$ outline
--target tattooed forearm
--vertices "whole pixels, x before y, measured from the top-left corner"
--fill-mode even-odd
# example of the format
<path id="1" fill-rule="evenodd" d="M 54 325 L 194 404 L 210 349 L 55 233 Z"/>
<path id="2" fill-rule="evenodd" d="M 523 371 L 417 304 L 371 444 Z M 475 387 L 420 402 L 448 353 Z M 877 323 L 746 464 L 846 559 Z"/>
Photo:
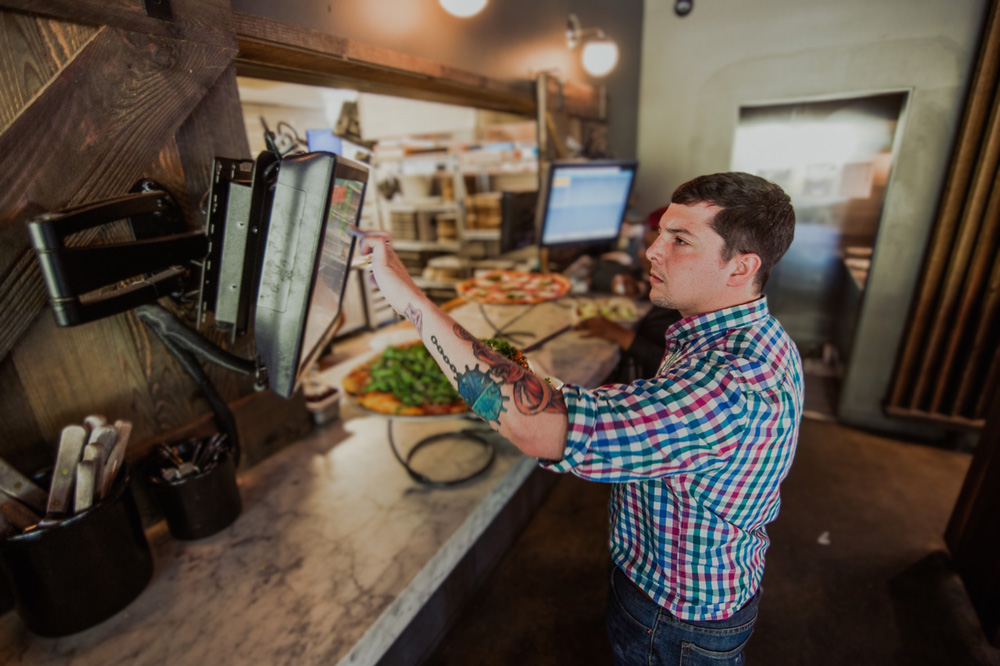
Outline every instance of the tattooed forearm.
<path id="1" fill-rule="evenodd" d="M 421 310 L 414 308 L 412 304 L 408 303 L 404 311 L 404 315 L 409 319 L 416 329 L 418 334 L 422 334 L 422 314 Z"/>
<path id="2" fill-rule="evenodd" d="M 471 343 L 474 356 L 485 363 L 487 367 L 487 373 L 479 372 L 479 364 L 473 371 L 466 367 L 466 372 L 455 378 L 459 383 L 459 392 L 477 414 L 486 418 L 462 392 L 462 376 L 469 385 L 485 386 L 478 394 L 493 394 L 492 390 L 487 391 L 488 385 L 510 385 L 514 404 L 519 412 L 526 415 L 532 415 L 544 412 L 559 413 L 566 413 L 567 409 L 561 393 L 546 382 L 521 366 L 509 360 L 490 348 L 456 323 L 453 330 L 458 337 Z M 499 414 L 506 410 L 502 402 L 497 402 L 495 410 L 490 402 L 491 407 L 488 411 L 492 416 L 487 420 L 498 420 Z"/>
<path id="3" fill-rule="evenodd" d="M 459 394 L 472 410 L 476 414 L 488 422 L 499 422 L 500 414 L 507 411 L 504 403 L 510 399 L 501 395 L 501 383 L 490 377 L 489 370 L 485 371 L 481 370 L 478 363 L 473 369 L 466 365 L 464 371 L 459 372 L 442 348 L 436 336 L 432 335 L 431 340 L 444 362 L 453 372 Z"/>

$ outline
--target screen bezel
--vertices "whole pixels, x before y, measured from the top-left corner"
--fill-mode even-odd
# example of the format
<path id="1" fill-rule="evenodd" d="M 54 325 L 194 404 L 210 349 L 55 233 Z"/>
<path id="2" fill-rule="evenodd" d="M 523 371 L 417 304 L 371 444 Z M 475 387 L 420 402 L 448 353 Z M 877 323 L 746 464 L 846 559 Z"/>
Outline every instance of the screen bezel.
<path id="1" fill-rule="evenodd" d="M 582 247 L 612 243 L 620 236 L 628 206 L 628 202 L 635 187 L 638 160 L 613 160 L 603 159 L 582 161 L 578 160 L 554 160 L 548 163 L 536 214 L 536 234 L 539 247 L 554 248 Z M 588 170 L 609 167 L 621 168 L 632 171 L 631 178 L 623 209 L 614 234 L 606 237 L 577 239 L 557 242 L 545 242 L 545 229 L 549 219 L 549 204 L 553 178 L 559 169 Z"/>

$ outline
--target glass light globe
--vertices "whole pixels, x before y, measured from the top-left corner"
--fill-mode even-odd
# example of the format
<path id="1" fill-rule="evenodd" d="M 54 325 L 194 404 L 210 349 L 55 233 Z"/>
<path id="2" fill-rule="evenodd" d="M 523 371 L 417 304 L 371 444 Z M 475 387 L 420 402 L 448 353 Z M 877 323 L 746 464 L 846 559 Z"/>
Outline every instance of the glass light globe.
<path id="1" fill-rule="evenodd" d="M 467 18 L 473 16 L 481 11 L 486 5 L 489 0 L 439 0 L 442 7 L 447 11 L 453 15 L 462 18 Z"/>
<path id="2" fill-rule="evenodd" d="M 619 53 L 617 45 L 614 41 L 604 39 L 588 41 L 584 44 L 581 56 L 584 69 L 592 76 L 601 77 L 611 72 L 617 64 Z"/>

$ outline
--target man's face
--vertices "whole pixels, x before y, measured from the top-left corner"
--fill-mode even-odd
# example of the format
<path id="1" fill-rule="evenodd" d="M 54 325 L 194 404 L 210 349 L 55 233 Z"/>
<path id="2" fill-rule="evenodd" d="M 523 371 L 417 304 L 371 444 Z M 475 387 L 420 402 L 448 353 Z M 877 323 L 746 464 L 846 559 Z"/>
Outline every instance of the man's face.
<path id="1" fill-rule="evenodd" d="M 733 260 L 723 261 L 724 239 L 709 226 L 720 208 L 703 203 L 690 205 L 671 204 L 661 218 L 659 236 L 645 253 L 651 262 L 650 281 L 650 301 L 661 307 L 677 309 L 684 317 L 720 309 L 720 298 L 724 298 Z"/>

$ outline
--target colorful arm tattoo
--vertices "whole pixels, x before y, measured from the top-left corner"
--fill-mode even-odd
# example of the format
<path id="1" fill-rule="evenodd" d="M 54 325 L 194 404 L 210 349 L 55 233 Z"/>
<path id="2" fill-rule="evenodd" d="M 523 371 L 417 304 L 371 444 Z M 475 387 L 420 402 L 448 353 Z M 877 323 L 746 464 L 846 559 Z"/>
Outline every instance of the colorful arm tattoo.
<path id="1" fill-rule="evenodd" d="M 468 366 L 460 373 L 438 343 L 436 336 L 432 336 L 431 341 L 454 373 L 459 393 L 475 413 L 486 420 L 499 423 L 500 414 L 507 411 L 505 403 L 510 399 L 503 396 L 500 390 L 503 385 L 511 384 L 513 403 L 520 413 L 528 416 L 544 412 L 559 413 L 568 412 L 561 393 L 526 369 L 504 357 L 490 348 L 456 323 L 453 330 L 458 337 L 471 343 L 474 356 L 486 365 L 486 371 L 481 370 L 478 363 L 473 369 Z"/>

